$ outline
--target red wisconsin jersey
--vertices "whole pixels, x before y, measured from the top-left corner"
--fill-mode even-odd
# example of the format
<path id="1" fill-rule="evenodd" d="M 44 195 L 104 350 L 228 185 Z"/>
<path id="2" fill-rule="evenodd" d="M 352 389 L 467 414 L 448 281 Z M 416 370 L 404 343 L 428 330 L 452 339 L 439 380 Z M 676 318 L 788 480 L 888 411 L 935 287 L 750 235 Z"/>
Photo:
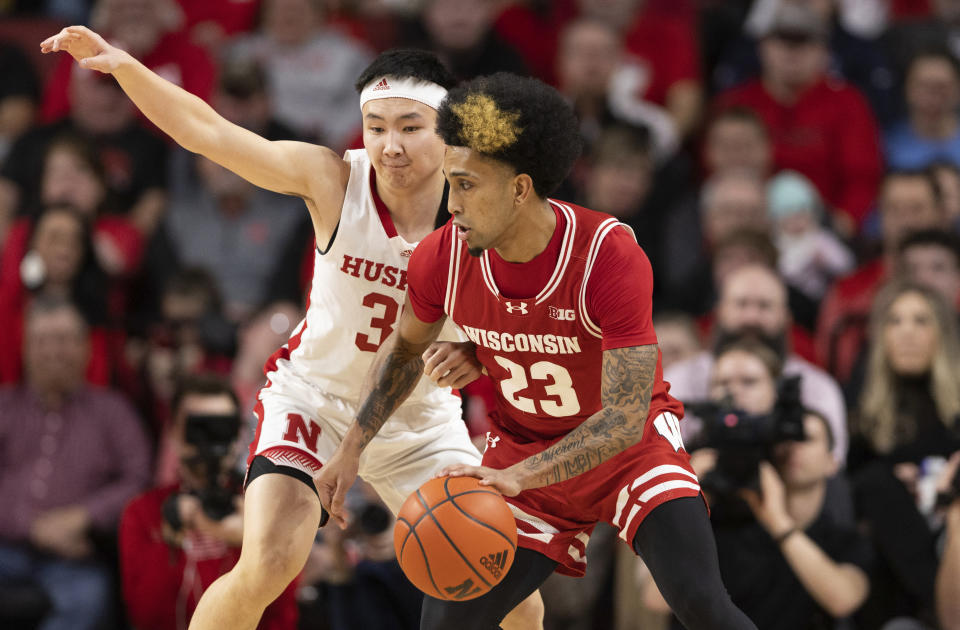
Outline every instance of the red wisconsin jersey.
<path id="1" fill-rule="evenodd" d="M 477 346 L 477 356 L 496 386 L 497 407 L 490 417 L 496 427 L 527 441 L 549 441 L 565 434 L 601 409 L 602 353 L 607 349 L 657 343 L 650 320 L 652 279 L 649 263 L 630 231 L 614 217 L 550 199 L 563 227 L 557 260 L 548 281 L 536 295 L 528 298 L 504 297 L 494 275 L 495 255 L 486 250 L 480 257 L 470 256 L 451 222 L 425 239 L 415 250 L 408 269 L 409 295 L 414 311 L 422 321 L 436 321 L 445 312 Z M 667 411 L 682 416 L 682 404 L 669 396 L 658 358 L 649 419 Z M 522 266 L 514 266 L 512 273 L 523 272 Z M 651 287 L 646 290 L 630 290 L 637 286 Z"/>

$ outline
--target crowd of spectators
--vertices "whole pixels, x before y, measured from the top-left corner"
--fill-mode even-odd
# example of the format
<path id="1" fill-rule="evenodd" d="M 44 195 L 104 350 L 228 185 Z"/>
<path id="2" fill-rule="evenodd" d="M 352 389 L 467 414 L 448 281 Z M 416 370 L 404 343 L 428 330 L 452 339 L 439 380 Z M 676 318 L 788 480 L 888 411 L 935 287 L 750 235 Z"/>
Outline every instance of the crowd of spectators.
<path id="1" fill-rule="evenodd" d="M 734 601 L 762 628 L 924 630 L 960 627 L 960 0 L 12 0 L 0 4 L 0 500 L 0 626 L 7 628 L 186 628 L 200 594 L 239 557 L 242 508 L 239 450 L 251 439 L 253 404 L 265 360 L 302 319 L 315 248 L 303 201 L 256 188 L 222 167 L 177 147 L 139 114 L 111 77 L 80 68 L 65 54 L 41 57 L 38 43 L 67 23 L 86 23 L 164 77 L 209 102 L 227 119 L 272 140 L 306 140 L 340 151 L 361 146 L 356 75 L 383 49 L 405 45 L 434 51 L 460 80 L 500 71 L 532 75 L 558 88 L 578 114 L 585 150 L 557 197 L 615 215 L 632 228 L 653 264 L 655 321 L 671 393 L 688 404 L 681 432 L 708 494 L 723 575 Z M 369 488 L 359 483 L 349 496 L 357 526 L 321 530 L 304 572 L 271 607 L 260 628 L 417 628 L 419 597 L 393 559 L 390 517 Z M 588 550 L 590 569 L 581 582 L 553 575 L 543 588 L 547 630 L 666 628 L 676 624 L 642 563 L 599 527 Z M 470 430 L 482 437 L 489 384 L 479 382 L 464 396 Z M 235 427 L 214 457 L 201 437 L 226 424 Z"/>

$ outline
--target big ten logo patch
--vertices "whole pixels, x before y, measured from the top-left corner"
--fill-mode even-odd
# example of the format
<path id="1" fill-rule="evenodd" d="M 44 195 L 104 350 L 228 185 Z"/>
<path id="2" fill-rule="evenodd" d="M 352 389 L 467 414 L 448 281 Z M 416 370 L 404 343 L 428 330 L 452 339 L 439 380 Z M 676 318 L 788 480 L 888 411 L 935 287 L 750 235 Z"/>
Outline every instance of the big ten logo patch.
<path id="1" fill-rule="evenodd" d="M 303 417 L 299 414 L 289 413 L 286 418 L 286 425 L 282 440 L 301 444 L 315 454 L 318 454 L 318 442 L 321 432 L 321 428 L 319 424 L 309 418 L 305 421 Z"/>
<path id="2" fill-rule="evenodd" d="M 575 311 L 572 309 L 561 309 L 554 306 L 548 306 L 548 314 L 550 318 L 560 321 L 575 321 Z"/>

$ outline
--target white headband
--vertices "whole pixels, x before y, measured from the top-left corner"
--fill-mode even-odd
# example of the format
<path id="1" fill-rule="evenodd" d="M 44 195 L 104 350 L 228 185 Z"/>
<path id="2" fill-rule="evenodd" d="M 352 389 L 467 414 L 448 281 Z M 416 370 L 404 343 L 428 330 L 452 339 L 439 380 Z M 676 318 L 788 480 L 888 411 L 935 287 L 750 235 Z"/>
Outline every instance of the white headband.
<path id="1" fill-rule="evenodd" d="M 410 78 L 399 79 L 392 77 L 384 76 L 378 80 L 370 82 L 362 91 L 360 95 L 360 104 L 361 108 L 370 100 L 389 98 L 404 98 L 420 102 L 438 111 L 440 106 L 447 93 L 446 89 L 437 84 L 427 81 Z"/>

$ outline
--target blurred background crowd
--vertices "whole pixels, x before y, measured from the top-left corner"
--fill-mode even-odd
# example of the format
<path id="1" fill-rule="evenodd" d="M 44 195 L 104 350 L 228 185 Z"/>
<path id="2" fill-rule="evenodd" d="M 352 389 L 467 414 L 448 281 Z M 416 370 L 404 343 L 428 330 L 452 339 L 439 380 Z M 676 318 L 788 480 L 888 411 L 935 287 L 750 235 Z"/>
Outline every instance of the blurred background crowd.
<path id="1" fill-rule="evenodd" d="M 0 626 L 5 628 L 184 629 L 203 590 L 237 561 L 242 524 L 241 455 L 252 434 L 252 412 L 264 362 L 301 319 L 315 248 L 303 201 L 258 189 L 224 169 L 175 146 L 139 115 L 111 77 L 80 69 L 66 54 L 40 56 L 39 42 L 66 24 L 88 24 L 161 75 L 211 103 L 224 117 L 270 139 L 300 139 L 342 150 L 361 146 L 355 78 L 377 52 L 400 45 L 432 49 L 461 80 L 502 70 L 539 77 L 564 93 L 580 118 L 585 151 L 556 197 L 615 215 L 632 227 L 654 266 L 656 323 L 670 392 L 688 404 L 682 434 L 708 492 L 723 575 L 735 602 L 763 629 L 960 629 L 960 0 L 0 0 L 0 557 Z M 391 516 L 362 483 L 352 491 L 353 527 L 322 529 L 303 575 L 267 611 L 261 629 L 416 629 L 420 595 L 403 578 L 393 558 Z M 588 550 L 590 569 L 581 581 L 554 575 L 543 588 L 548 630 L 655 629 L 676 626 L 644 567 L 609 528 L 597 527 Z M 492 386 L 478 381 L 464 395 L 465 418 L 481 446 Z"/>

